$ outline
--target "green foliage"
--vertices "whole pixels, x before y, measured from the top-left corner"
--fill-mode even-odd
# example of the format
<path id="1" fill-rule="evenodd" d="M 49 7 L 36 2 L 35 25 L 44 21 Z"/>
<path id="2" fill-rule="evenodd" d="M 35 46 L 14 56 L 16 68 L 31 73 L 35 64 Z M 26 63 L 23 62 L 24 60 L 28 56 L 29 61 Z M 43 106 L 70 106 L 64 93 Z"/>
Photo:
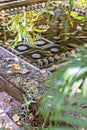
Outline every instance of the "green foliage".
<path id="1" fill-rule="evenodd" d="M 87 5 L 87 0 L 77 0 L 78 3 L 80 7 L 86 7 Z"/>
<path id="2" fill-rule="evenodd" d="M 70 4 L 69 10 L 69 14 L 70 14 L 74 5 L 75 0 L 69 0 L 69 6 Z"/>
<path id="3" fill-rule="evenodd" d="M 71 15 L 74 19 L 81 20 L 87 20 L 87 18 L 83 16 L 79 16 L 78 13 L 77 13 L 73 11 L 71 11 L 70 17 Z"/>
<path id="4" fill-rule="evenodd" d="M 77 1 L 73 0 L 69 0 L 69 8 L 66 12 L 66 16 L 65 29 L 65 39 L 69 36 L 70 32 L 69 31 L 69 26 L 71 25 L 72 27 L 73 23 L 73 22 L 71 18 L 72 17 L 77 20 L 84 21 L 86 21 L 87 19 L 86 17 L 82 16 L 80 16 L 77 12 L 73 11 L 72 10 L 75 5 L 75 8 L 77 4 L 78 6 L 81 10 L 84 10 L 86 8 L 87 2 L 86 0 L 79 0 Z"/>
<path id="5" fill-rule="evenodd" d="M 23 130 L 31 130 L 33 128 L 29 127 L 25 122 L 23 125 Z"/>
<path id="6" fill-rule="evenodd" d="M 85 106 L 86 108 L 87 102 L 87 63 L 86 59 L 87 55 L 87 51 L 85 48 L 81 47 L 79 47 L 81 51 L 77 56 L 75 59 L 71 59 L 69 63 L 65 66 L 61 67 L 54 73 L 49 77 L 47 81 L 45 81 L 45 84 L 44 84 L 47 89 L 47 91 L 44 95 L 40 101 L 40 106 L 41 104 L 40 111 L 44 119 L 44 125 L 42 129 L 43 130 L 55 130 L 57 129 L 62 130 L 70 129 L 68 130 L 75 129 L 79 130 L 83 129 L 86 130 L 87 128 L 87 109 L 83 107 Z M 79 93 L 78 94 L 78 89 L 81 92 Z M 46 125 L 47 122 L 49 122 L 47 126 Z M 46 127 L 48 128 L 45 128 Z"/>
<path id="7" fill-rule="evenodd" d="M 36 43 L 35 42 L 35 39 L 41 35 L 41 32 L 43 32 L 47 30 L 42 30 L 41 28 L 41 30 L 36 27 L 36 23 L 40 20 L 40 16 L 42 15 L 42 12 L 34 11 L 30 11 L 28 12 L 24 11 L 24 13 L 15 15 L 16 16 L 11 17 L 9 21 L 8 22 L 10 30 L 11 31 L 15 32 L 16 33 L 16 37 L 13 42 L 12 44 L 15 44 L 21 41 L 28 41 L 32 44 Z M 28 36 L 27 38 L 25 37 Z"/>
<path id="8" fill-rule="evenodd" d="M 70 19 L 70 15 L 72 11 L 73 5 L 74 7 L 74 1 L 76 0 L 69 0 L 69 8 L 67 12 L 66 11 L 66 16 L 65 29 L 65 39 L 67 39 L 69 35 L 69 31 L 70 21 L 71 23 Z"/>

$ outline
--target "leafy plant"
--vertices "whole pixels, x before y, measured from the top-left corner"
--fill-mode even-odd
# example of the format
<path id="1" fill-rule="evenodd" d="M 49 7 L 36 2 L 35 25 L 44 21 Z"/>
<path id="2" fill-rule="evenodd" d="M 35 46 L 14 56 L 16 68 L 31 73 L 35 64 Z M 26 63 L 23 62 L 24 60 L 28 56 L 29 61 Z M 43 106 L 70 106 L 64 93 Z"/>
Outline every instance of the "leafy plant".
<path id="1" fill-rule="evenodd" d="M 36 27 L 36 23 L 39 21 L 42 14 L 42 12 L 36 11 L 30 11 L 28 12 L 24 11 L 24 13 L 15 15 L 16 16 L 12 16 L 14 17 L 10 19 L 8 23 L 10 27 L 10 30 L 14 32 L 16 32 L 16 34 L 17 34 L 15 39 L 12 44 L 14 43 L 15 44 L 21 41 L 25 41 L 29 42 L 28 41 L 32 44 L 36 43 L 35 42 L 35 39 L 41 35 L 41 32 L 45 32 L 46 30 L 47 29 L 43 30 L 45 29 L 39 29 Z"/>
<path id="2" fill-rule="evenodd" d="M 70 15 L 72 11 L 74 5 L 74 1 L 76 0 L 69 0 L 69 8 L 66 12 L 66 16 L 65 29 L 65 38 L 66 40 L 69 35 L 69 27 L 72 22 Z"/>
<path id="3" fill-rule="evenodd" d="M 87 1 L 85 0 L 77 0 L 78 4 L 81 8 L 83 8 L 87 6 Z"/>
<path id="4" fill-rule="evenodd" d="M 83 21 L 81 20 L 87 20 L 87 18 L 83 16 L 79 16 L 78 13 L 77 13 L 73 11 L 72 11 L 70 15 L 71 16 L 75 19 Z"/>
<path id="5" fill-rule="evenodd" d="M 87 107 L 87 99 L 86 101 L 87 95 L 87 63 L 86 59 L 87 51 L 84 47 L 79 47 L 81 51 L 81 53 L 79 53 L 75 59 L 71 59 L 67 66 L 60 67 L 56 72 L 51 75 L 45 83 L 45 87 L 47 88 L 47 92 L 44 95 L 40 101 L 40 112 L 41 112 L 44 119 L 44 123 L 42 128 L 40 129 L 45 130 L 67 130 L 74 130 L 72 129 L 80 130 L 84 129 L 85 130 L 87 129 Z"/>

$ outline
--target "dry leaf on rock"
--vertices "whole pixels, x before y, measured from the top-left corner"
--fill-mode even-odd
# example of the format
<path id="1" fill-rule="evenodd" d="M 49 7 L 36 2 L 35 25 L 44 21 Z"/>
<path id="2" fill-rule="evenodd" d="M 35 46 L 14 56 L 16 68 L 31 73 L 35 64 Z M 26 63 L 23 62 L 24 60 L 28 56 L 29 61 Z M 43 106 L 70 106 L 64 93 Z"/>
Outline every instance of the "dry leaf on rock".
<path id="1" fill-rule="evenodd" d="M 25 74 L 31 71 L 27 69 L 18 68 L 20 69 L 18 69 L 12 68 L 8 70 L 8 73 L 14 73 Z"/>

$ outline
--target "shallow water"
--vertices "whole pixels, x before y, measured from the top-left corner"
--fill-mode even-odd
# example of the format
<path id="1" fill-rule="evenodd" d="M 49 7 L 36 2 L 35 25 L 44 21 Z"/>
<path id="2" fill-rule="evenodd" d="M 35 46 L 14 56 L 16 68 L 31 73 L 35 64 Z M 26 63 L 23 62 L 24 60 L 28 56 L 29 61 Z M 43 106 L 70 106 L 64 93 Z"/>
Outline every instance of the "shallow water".
<path id="1" fill-rule="evenodd" d="M 49 14 L 45 13 L 44 13 L 42 17 L 43 18 L 39 20 L 35 26 L 37 26 L 35 27 L 41 30 L 46 29 L 48 31 L 41 33 L 41 37 L 34 39 L 35 45 L 31 45 L 31 43 L 25 40 L 20 42 L 19 43 L 9 47 L 10 49 L 11 47 L 12 51 L 19 55 L 21 55 L 25 58 L 27 58 L 28 62 L 32 63 L 33 64 L 40 68 L 49 67 L 49 64 L 53 64 L 58 61 L 54 58 L 57 54 L 57 58 L 59 56 L 63 58 L 64 56 L 64 59 L 66 55 L 64 55 L 65 53 L 70 52 L 76 48 L 72 45 L 83 45 L 87 43 L 87 21 L 79 21 L 72 18 L 71 19 L 69 30 L 69 34 L 67 38 L 66 39 L 64 32 L 65 34 L 65 25 L 66 21 L 64 15 L 63 15 L 59 17 L 59 15 L 55 18 L 51 16 L 49 17 L 50 19 L 49 21 L 47 15 Z M 8 30 L 8 25 L 4 24 L 6 25 L 1 25 L 0 30 L 0 43 L 11 43 L 15 38 L 16 34 Z M 38 62 L 40 62 L 40 65 L 38 66 Z M 44 60 L 46 64 L 44 66 Z M 27 35 L 24 37 L 28 37 Z M 48 59 L 50 58 L 51 60 Z M 60 13 L 61 15 L 61 12 Z M 52 59 L 53 58 L 55 59 Z"/>

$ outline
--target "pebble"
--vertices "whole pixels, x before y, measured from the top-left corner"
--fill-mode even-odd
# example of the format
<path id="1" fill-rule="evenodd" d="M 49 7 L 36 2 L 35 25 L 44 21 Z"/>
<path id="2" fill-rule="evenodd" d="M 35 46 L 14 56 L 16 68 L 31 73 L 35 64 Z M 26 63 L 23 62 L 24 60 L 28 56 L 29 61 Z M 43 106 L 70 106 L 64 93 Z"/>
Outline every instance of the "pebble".
<path id="1" fill-rule="evenodd" d="M 78 31 L 82 31 L 82 27 L 78 25 L 77 24 L 77 29 Z"/>

